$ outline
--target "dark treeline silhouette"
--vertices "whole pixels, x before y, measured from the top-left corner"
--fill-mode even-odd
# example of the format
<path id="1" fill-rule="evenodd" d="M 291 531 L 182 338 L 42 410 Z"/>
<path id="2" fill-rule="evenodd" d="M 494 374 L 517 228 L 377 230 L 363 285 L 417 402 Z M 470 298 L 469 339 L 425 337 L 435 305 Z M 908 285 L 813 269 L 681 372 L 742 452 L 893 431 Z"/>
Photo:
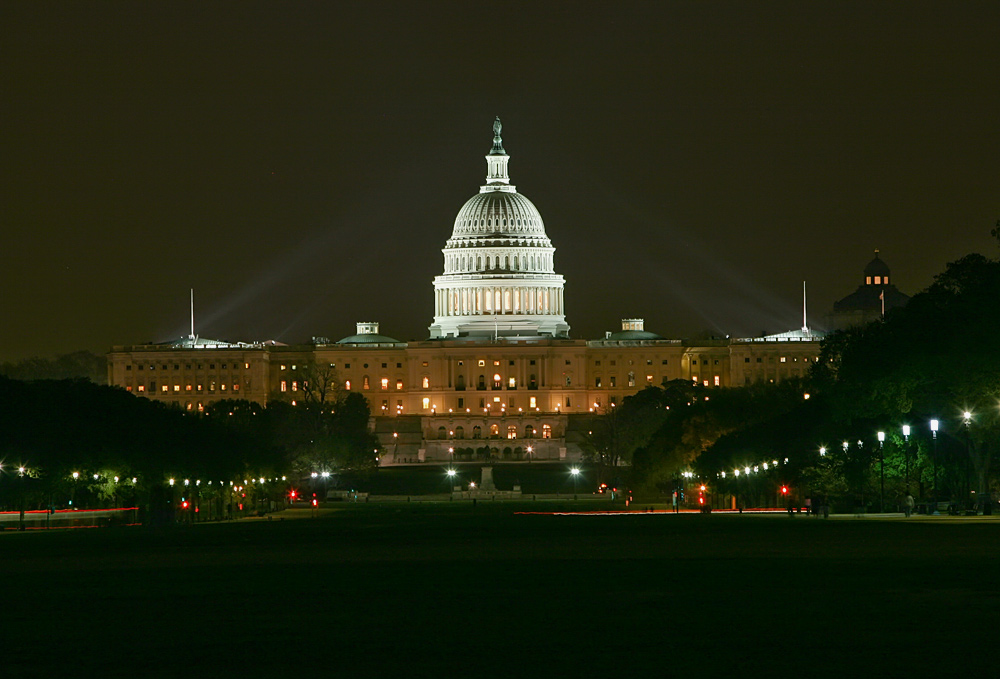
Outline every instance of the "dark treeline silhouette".
<path id="1" fill-rule="evenodd" d="M 145 506 L 161 502 L 171 477 L 180 486 L 185 478 L 202 493 L 219 492 L 220 486 L 250 478 L 273 480 L 287 474 L 290 484 L 312 469 L 365 471 L 374 468 L 377 445 L 368 430 L 368 409 L 363 397 L 345 398 L 320 407 L 308 404 L 296 407 L 280 402 L 266 409 L 247 401 L 224 401 L 215 404 L 203 414 L 191 413 L 127 393 L 122 389 L 96 385 L 85 379 L 19 381 L 0 376 L 0 505 L 11 511 L 24 502 L 30 508 L 101 506 L 129 503 Z M 286 488 L 277 483 L 266 492 L 279 498 Z"/>
<path id="2" fill-rule="evenodd" d="M 712 493 L 736 497 L 742 505 L 781 503 L 780 487 L 785 486 L 796 501 L 815 496 L 850 509 L 897 511 L 908 493 L 925 502 L 951 501 L 957 508 L 988 505 L 997 491 L 996 459 L 1000 435 L 1000 261 L 974 253 L 949 264 L 930 287 L 879 321 L 831 334 L 822 343 L 821 354 L 808 379 L 724 389 L 706 389 L 680 381 L 641 392 L 596 418 L 587 441 L 593 459 L 627 463 L 632 487 L 661 495 L 685 485 L 681 472 L 693 471 Z M 933 439 L 930 420 L 938 420 L 938 437 Z M 881 445 L 876 433 L 885 433 Z"/>
<path id="3" fill-rule="evenodd" d="M 83 378 L 102 385 L 107 383 L 107 361 L 104 356 L 85 351 L 78 351 L 72 353 L 61 355 L 53 359 L 34 357 L 17 361 L 0 363 L 0 375 L 19 380 L 33 380 L 44 379 L 57 380 Z"/>

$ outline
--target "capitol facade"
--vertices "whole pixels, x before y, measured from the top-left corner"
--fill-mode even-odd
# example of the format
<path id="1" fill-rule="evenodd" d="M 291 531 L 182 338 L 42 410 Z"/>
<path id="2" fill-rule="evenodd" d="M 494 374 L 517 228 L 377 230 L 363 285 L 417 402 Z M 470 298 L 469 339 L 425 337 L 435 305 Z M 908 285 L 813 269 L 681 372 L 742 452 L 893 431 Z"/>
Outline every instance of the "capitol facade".
<path id="1" fill-rule="evenodd" d="M 265 405 L 274 400 L 304 403 L 309 379 L 320 370 L 335 376 L 339 390 L 363 393 L 372 409 L 372 427 L 381 442 L 380 464 L 387 465 L 486 459 L 505 461 L 578 460 L 588 418 L 645 388 L 681 379 L 713 389 L 804 376 L 819 356 L 821 335 L 807 328 L 758 338 L 695 340 L 669 339 L 645 329 L 642 318 L 623 319 L 619 330 L 591 340 L 570 338 L 564 303 L 564 278 L 556 272 L 555 250 L 537 208 L 511 184 L 498 118 L 487 160 L 487 180 L 460 210 L 443 249 L 443 272 L 433 280 L 433 318 L 426 341 L 403 342 L 382 334 L 378 321 L 357 322 L 356 333 L 334 342 L 317 337 L 307 345 L 210 341 L 192 334 L 173 343 L 114 346 L 108 355 L 108 382 L 132 393 L 197 412 L 219 399 L 248 399 Z"/>

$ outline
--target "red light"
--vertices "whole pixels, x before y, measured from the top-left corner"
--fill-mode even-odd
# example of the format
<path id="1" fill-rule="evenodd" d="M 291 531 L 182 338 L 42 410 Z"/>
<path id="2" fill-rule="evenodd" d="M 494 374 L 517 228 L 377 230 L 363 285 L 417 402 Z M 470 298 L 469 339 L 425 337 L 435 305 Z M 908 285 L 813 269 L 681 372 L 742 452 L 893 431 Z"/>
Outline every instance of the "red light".
<path id="1" fill-rule="evenodd" d="M 294 490 L 290 491 L 290 496 L 291 498 L 295 498 L 296 496 L 296 492 L 297 491 Z"/>
<path id="2" fill-rule="evenodd" d="M 699 504 L 704 504 L 704 497 L 699 496 Z"/>
<path id="3" fill-rule="evenodd" d="M 782 494 L 786 494 L 788 493 L 788 489 L 787 486 L 782 486 L 781 488 L 781 492 Z"/>
<path id="4" fill-rule="evenodd" d="M 318 500 L 314 499 L 312 500 L 312 504 L 314 507 L 318 505 Z"/>
<path id="5" fill-rule="evenodd" d="M 189 505 L 190 504 L 186 501 L 183 501 L 182 504 L 182 508 L 187 509 Z"/>

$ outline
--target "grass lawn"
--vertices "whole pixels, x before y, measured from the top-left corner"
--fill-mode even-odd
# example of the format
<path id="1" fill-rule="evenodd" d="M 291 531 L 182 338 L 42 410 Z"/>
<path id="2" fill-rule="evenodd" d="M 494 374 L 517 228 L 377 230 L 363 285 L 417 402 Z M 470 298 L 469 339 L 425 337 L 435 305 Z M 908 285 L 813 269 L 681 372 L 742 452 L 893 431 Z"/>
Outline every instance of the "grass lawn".
<path id="1" fill-rule="evenodd" d="M 539 510 L 538 504 L 441 504 L 347 506 L 310 519 L 308 509 L 285 512 L 286 519 L 154 529 L 122 528 L 0 534 L 0 574 L 3 583 L 0 676 L 272 676 L 509 675 L 724 676 L 997 676 L 997 614 L 1000 609 L 1000 521 L 949 519 L 815 519 L 805 516 L 696 515 L 568 516 L 514 514 L 515 509 Z"/>

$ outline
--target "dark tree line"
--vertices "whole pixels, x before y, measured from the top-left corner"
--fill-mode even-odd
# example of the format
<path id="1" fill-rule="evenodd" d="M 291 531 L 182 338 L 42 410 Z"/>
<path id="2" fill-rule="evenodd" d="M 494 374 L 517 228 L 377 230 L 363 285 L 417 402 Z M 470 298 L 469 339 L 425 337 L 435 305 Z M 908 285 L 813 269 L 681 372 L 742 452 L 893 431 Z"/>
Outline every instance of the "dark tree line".
<path id="1" fill-rule="evenodd" d="M 831 334 L 823 341 L 820 358 L 808 379 L 724 389 L 706 389 L 681 381 L 644 391 L 594 419 L 587 444 L 593 459 L 626 474 L 633 488 L 662 493 L 677 485 L 680 472 L 691 469 L 717 492 L 735 495 L 748 502 L 777 502 L 777 489 L 786 484 L 798 498 L 810 495 L 829 496 L 844 506 L 876 507 L 881 494 L 889 510 L 908 492 L 921 499 L 951 499 L 960 504 L 990 497 L 997 492 L 997 450 L 1000 445 L 1000 271 L 1000 261 L 974 253 L 948 265 L 930 287 L 880 321 Z M 939 421 L 937 440 L 931 437 L 930 420 Z M 910 425 L 909 437 L 903 436 L 903 425 Z"/>
<path id="2" fill-rule="evenodd" d="M 72 498 L 77 506 L 148 502 L 166 487 L 170 478 L 202 482 L 205 493 L 211 480 L 216 490 L 221 482 L 249 478 L 299 478 L 315 469 L 365 471 L 374 470 L 377 444 L 368 430 L 369 409 L 362 396 L 355 395 L 319 404 L 307 403 L 297 406 L 279 402 L 266 409 L 249 401 L 236 400 L 217 402 L 203 414 L 191 413 L 83 379 L 19 381 L 0 376 L 0 505 L 12 510 L 24 495 L 32 507 L 67 506 Z"/>

